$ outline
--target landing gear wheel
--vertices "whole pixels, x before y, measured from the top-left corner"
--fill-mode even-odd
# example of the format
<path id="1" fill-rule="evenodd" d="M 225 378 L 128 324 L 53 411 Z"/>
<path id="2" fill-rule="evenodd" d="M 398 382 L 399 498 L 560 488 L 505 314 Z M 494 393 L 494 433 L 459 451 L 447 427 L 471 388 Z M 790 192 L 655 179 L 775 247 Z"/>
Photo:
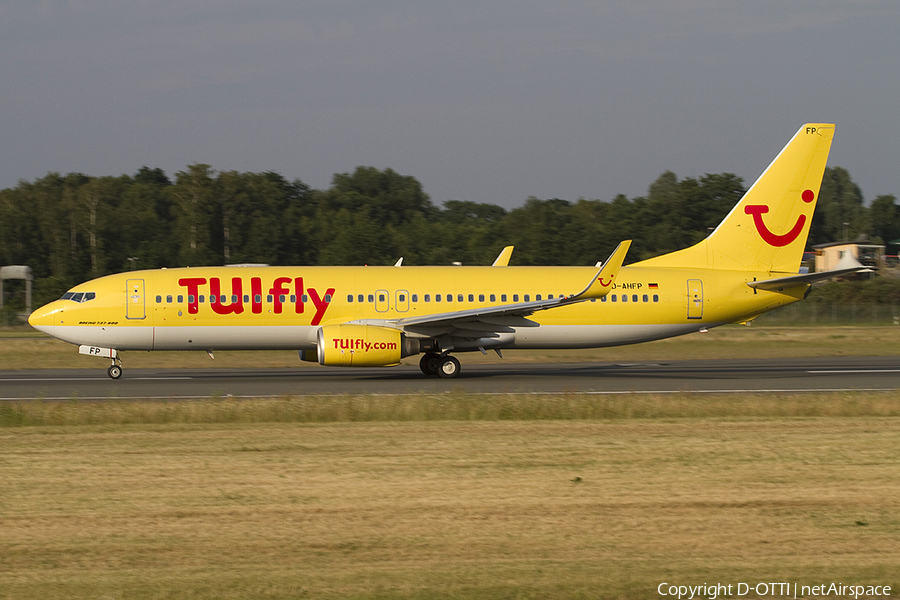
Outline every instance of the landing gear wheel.
<path id="1" fill-rule="evenodd" d="M 427 376 L 432 377 L 438 376 L 438 372 L 440 361 L 440 355 L 436 353 L 426 353 L 420 360 L 419 366 L 421 371 Z"/>
<path id="2" fill-rule="evenodd" d="M 122 368 L 117 365 L 111 365 L 108 370 L 108 375 L 110 378 L 115 380 L 120 378 L 122 374 Z"/>
<path id="3" fill-rule="evenodd" d="M 438 375 L 442 378 L 454 378 L 459 375 L 461 368 L 459 361 L 455 357 L 449 356 L 444 356 L 439 365 Z"/>

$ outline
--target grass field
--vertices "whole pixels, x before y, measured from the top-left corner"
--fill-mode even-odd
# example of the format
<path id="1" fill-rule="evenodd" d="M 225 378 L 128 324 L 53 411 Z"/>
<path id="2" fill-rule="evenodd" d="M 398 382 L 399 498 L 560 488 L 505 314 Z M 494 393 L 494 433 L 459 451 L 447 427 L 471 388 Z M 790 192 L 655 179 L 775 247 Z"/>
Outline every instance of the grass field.
<path id="1" fill-rule="evenodd" d="M 0 404 L 0 599 L 50 598 L 133 599 L 451 598 L 520 599 L 567 598 L 658 599 L 657 586 L 775 582 L 892 586 L 892 597 L 900 591 L 900 396 L 894 392 L 714 396 L 685 394 L 600 397 L 577 394 L 542 396 L 480 396 L 452 393 L 424 396 L 350 396 L 180 402 L 21 402 Z M 775 355 L 896 354 L 900 328 L 728 329 L 638 347 L 644 359 Z M 30 368 L 40 358 L 45 366 L 103 366 L 66 344 L 0 331 L 0 368 Z M 213 364 L 205 355 L 127 353 L 127 366 L 300 366 L 293 353 L 220 353 Z M 622 360 L 632 348 L 564 353 L 510 353 L 505 360 Z"/>
<path id="2" fill-rule="evenodd" d="M 603 407 L 591 396 L 486 399 L 437 396 L 419 399 L 417 413 L 408 399 L 359 397 L 177 403 L 24 403 L 5 405 L 0 417 L 0 598 L 652 598 L 659 583 L 687 584 L 790 581 L 809 586 L 831 581 L 900 587 L 900 406 L 894 393 L 699 398 L 689 395 L 609 399 Z"/>

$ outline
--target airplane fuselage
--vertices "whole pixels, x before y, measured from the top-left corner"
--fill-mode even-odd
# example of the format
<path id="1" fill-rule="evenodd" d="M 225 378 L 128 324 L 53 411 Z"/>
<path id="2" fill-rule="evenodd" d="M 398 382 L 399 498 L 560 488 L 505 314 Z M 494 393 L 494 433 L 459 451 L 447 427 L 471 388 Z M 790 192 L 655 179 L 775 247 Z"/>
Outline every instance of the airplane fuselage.
<path id="1" fill-rule="evenodd" d="M 314 350 L 318 328 L 329 324 L 356 322 L 387 324 L 403 318 L 567 296 L 591 277 L 594 267 L 207 267 L 133 272 L 102 277 L 73 288 L 70 293 L 92 294 L 90 301 L 63 299 L 46 306 L 42 330 L 70 343 L 129 350 L 205 350 L 274 349 Z M 509 324 L 509 330 L 489 339 L 476 337 L 470 329 L 454 337 L 481 341 L 458 350 L 489 348 L 575 348 L 613 346 L 659 339 L 744 320 L 803 298 L 806 284 L 785 292 L 753 291 L 746 282 L 770 277 L 768 273 L 704 269 L 623 267 L 607 296 L 535 314 L 528 319 L 539 326 Z M 434 332 L 423 326 L 411 328 L 413 335 L 454 335 L 446 326 Z"/>

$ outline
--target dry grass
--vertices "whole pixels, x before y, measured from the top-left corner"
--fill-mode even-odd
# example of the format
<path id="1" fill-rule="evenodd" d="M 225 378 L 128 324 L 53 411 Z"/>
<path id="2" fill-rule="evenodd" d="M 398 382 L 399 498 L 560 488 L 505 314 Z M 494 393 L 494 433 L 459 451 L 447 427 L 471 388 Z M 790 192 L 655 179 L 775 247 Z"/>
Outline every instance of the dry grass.
<path id="1" fill-rule="evenodd" d="M 895 355 L 900 344 L 900 327 L 797 327 L 793 328 L 725 326 L 704 333 L 637 345 L 602 349 L 541 351 L 506 351 L 502 360 L 508 362 L 663 360 L 675 357 L 687 359 L 857 355 Z M 310 365 L 299 360 L 297 354 L 289 351 L 235 352 L 218 351 L 214 362 L 203 352 L 124 352 L 123 356 L 128 368 L 272 368 L 281 367 L 302 368 Z M 75 346 L 47 337 L 24 337 L 31 328 L 3 331 L 8 336 L 22 336 L 0 338 L 0 369 L 71 368 L 96 369 L 103 361 L 77 354 Z M 477 352 L 465 354 L 466 363 L 493 363 L 501 360 L 493 353 L 484 356 Z M 417 363 L 418 357 L 404 359 L 411 364 Z"/>
<path id="2" fill-rule="evenodd" d="M 255 402 L 208 401 L 174 419 L 173 403 L 135 403 L 140 419 L 123 405 L 33 402 L 32 419 L 62 408 L 68 424 L 31 426 L 7 422 L 0 435 L 0 598 L 652 598 L 660 582 L 691 584 L 749 581 L 860 582 L 900 587 L 896 566 L 900 563 L 900 417 L 891 394 L 860 394 L 702 399 L 688 395 L 652 399 L 629 414 L 627 398 L 607 407 L 615 418 L 591 420 L 578 415 L 591 401 L 590 397 L 545 398 L 543 412 L 572 420 L 525 420 L 536 408 L 513 396 L 499 403 L 519 407 L 519 416 L 473 412 L 469 420 L 429 420 L 421 414 L 406 421 L 347 422 L 351 415 L 387 418 L 400 406 L 367 398 L 309 399 L 323 404 L 321 410 L 301 409 L 296 398 Z M 447 417 L 458 397 L 422 399 L 423 404 Z"/>
<path id="3" fill-rule="evenodd" d="M 174 400 L 42 401 L 13 401 L 0 403 L 0 429 L 35 426 L 197 425 L 264 423 L 302 423 L 466 421 L 616 420 L 627 419 L 721 419 L 827 417 L 900 417 L 900 402 L 894 391 L 849 391 L 823 394 L 802 393 L 714 394 L 699 393 L 598 395 L 587 393 L 546 394 L 471 394 L 456 392 L 428 394 L 315 396 L 311 395 L 275 398 L 245 399 L 215 398 L 193 401 Z"/>

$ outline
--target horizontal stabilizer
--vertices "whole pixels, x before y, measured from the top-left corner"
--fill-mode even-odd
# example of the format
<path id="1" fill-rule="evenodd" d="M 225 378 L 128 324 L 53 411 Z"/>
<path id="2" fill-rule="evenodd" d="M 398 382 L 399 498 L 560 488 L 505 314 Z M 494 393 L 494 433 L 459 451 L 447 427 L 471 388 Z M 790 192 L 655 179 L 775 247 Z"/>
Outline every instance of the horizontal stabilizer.
<path id="1" fill-rule="evenodd" d="M 822 272 L 803 274 L 768 280 L 747 282 L 747 285 L 753 288 L 774 291 L 779 291 L 800 285 L 821 281 L 848 274 L 873 272 L 873 269 L 861 265 L 857 267 L 851 267 Z"/>

